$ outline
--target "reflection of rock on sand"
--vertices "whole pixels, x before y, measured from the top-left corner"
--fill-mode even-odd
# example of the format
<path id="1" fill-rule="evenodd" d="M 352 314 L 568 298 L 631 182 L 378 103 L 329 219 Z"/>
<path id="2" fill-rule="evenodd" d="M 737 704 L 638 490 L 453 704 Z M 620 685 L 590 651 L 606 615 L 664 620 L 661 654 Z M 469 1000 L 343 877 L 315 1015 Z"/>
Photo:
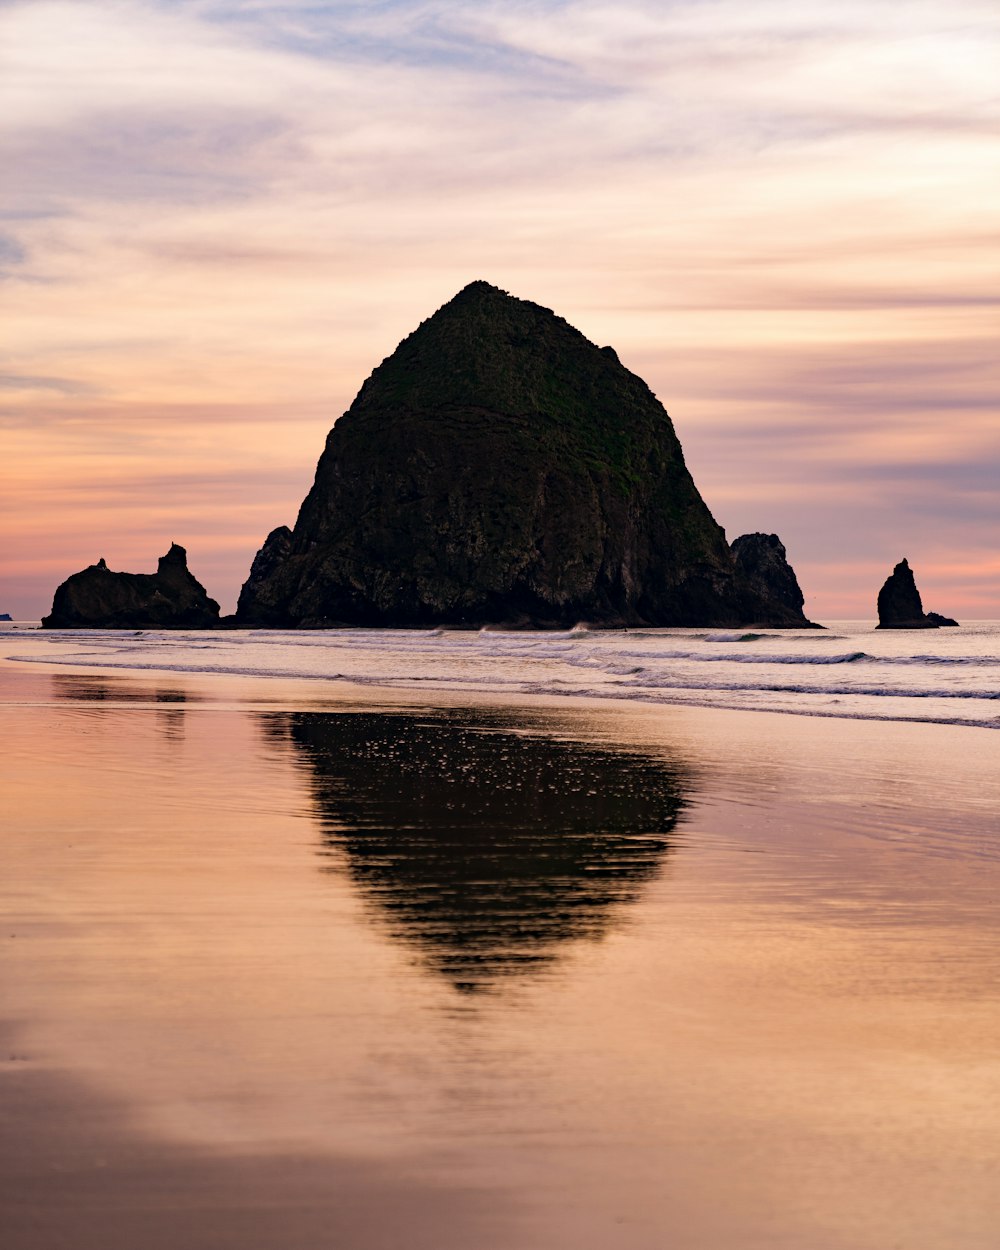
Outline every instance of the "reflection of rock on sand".
<path id="1" fill-rule="evenodd" d="M 120 678 L 86 674 L 56 674 L 51 677 L 54 695 L 58 698 L 79 702 L 101 702 L 106 701 L 136 703 L 179 704 L 201 701 L 199 696 L 181 686 L 173 687 L 151 686 L 137 683 L 133 678 Z"/>
<path id="2" fill-rule="evenodd" d="M 336 870 L 343 865 L 366 899 L 378 907 L 393 934 L 415 947 L 426 962 L 465 992 L 489 988 L 502 978 L 542 967 L 556 957 L 558 943 L 580 938 L 598 939 L 614 924 L 620 906 L 635 900 L 642 884 L 655 875 L 669 849 L 668 835 L 676 824 L 691 782 L 682 765 L 547 736 L 542 718 L 527 733 L 488 713 L 437 715 L 289 713 L 265 717 L 268 732 L 293 741 L 309 764 L 318 813 Z"/>
<path id="3" fill-rule="evenodd" d="M 83 704 L 99 703 L 156 704 L 157 725 L 167 740 L 180 741 L 184 736 L 185 703 L 201 701 L 199 696 L 181 687 L 150 687 L 130 679 L 84 674 L 53 674 L 51 678 L 53 694 L 56 698 Z"/>

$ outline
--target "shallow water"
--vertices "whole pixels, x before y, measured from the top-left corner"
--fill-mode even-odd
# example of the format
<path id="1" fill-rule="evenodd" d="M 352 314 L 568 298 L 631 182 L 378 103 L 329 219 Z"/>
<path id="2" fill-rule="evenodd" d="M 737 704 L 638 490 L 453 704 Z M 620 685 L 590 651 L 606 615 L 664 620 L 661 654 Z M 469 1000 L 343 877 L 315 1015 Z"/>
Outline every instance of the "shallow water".
<path id="1" fill-rule="evenodd" d="M 0 980 L 12 1037 L 0 1069 L 22 1121 L 0 1120 L 11 1250 L 53 1246 L 313 1247 L 317 1244 L 595 1250 L 993 1248 L 1000 1223 L 1000 920 L 1000 780 L 993 734 L 963 727 L 832 720 L 610 702 L 427 695 L 262 678 L 131 675 L 8 665 L 0 671 L 6 727 L 2 765 L 8 805 L 0 881 L 6 953 Z"/>
<path id="2" fill-rule="evenodd" d="M 935 630 L 879 631 L 871 623 L 840 621 L 823 630 L 660 630 L 533 632 L 414 630 L 256 631 L 82 631 L 0 630 L 0 654 L 31 662 L 98 665 L 109 669 L 245 674 L 429 689 L 612 699 L 627 702 L 680 704 L 855 719 L 914 720 L 1000 729 L 1000 623 L 986 621 Z"/>

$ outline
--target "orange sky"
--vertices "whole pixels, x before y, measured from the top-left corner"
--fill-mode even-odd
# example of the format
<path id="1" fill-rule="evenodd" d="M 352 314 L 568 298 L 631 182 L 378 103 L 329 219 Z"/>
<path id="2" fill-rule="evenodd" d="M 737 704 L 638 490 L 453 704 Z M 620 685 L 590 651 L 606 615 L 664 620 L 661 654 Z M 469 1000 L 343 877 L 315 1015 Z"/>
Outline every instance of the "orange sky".
<path id="1" fill-rule="evenodd" d="M 731 537 L 756 528 L 781 534 L 815 617 L 873 616 L 876 589 L 902 555 L 914 565 L 927 607 L 962 617 L 1000 617 L 998 269 L 1000 9 L 977 1 L 831 4 L 683 0 L 678 3 L 271 3 L 267 0 L 33 0 L 0 4 L 4 188 L 0 227 L 4 320 L 0 389 L 3 465 L 0 611 L 33 618 L 48 610 L 56 582 L 103 555 L 112 567 L 148 571 L 173 539 L 187 546 L 192 569 L 229 611 L 258 544 L 273 525 L 293 522 L 330 424 L 397 341 L 469 281 L 480 278 L 553 308 L 646 379 L 671 411 L 700 490 Z"/>

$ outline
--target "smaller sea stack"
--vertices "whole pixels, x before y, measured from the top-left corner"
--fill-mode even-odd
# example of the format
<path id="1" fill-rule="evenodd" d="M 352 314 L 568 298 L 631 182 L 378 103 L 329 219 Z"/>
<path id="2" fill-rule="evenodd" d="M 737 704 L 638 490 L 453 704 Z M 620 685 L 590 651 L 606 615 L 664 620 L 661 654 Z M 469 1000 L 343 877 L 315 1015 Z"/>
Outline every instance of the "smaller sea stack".
<path id="1" fill-rule="evenodd" d="M 788 613 L 788 621 L 784 623 L 790 627 L 824 628 L 807 620 L 804 615 L 804 598 L 794 570 L 787 560 L 786 550 L 778 535 L 755 532 L 738 537 L 730 544 L 737 570 L 762 600 L 778 605 Z"/>
<path id="2" fill-rule="evenodd" d="M 956 626 L 959 622 L 936 613 L 925 613 L 912 571 L 906 558 L 897 564 L 879 592 L 877 603 L 880 629 L 914 629 L 937 628 L 941 626 Z"/>
<path id="3" fill-rule="evenodd" d="M 190 629 L 214 628 L 219 622 L 219 607 L 188 569 L 185 549 L 176 543 L 159 559 L 157 572 L 151 575 L 109 571 L 104 559 L 71 576 L 56 589 L 51 615 L 42 619 L 42 627 L 71 629 L 90 628 L 119 629 L 123 628 Z"/>

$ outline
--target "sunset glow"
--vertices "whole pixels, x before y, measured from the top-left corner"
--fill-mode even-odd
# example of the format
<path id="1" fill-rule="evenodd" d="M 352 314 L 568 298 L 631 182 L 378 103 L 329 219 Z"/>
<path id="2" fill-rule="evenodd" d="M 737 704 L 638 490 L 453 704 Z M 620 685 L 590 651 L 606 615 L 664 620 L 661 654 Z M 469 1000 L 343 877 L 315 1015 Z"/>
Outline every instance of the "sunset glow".
<path id="1" fill-rule="evenodd" d="M 0 399 L 4 465 L 0 610 L 31 619 L 48 610 L 56 583 L 103 555 L 112 568 L 149 571 L 173 539 L 187 546 L 192 570 L 229 612 L 258 545 L 273 526 L 293 523 L 330 425 L 400 339 L 468 282 L 479 278 L 553 309 L 649 382 L 672 415 L 699 489 L 731 538 L 750 529 L 779 532 L 801 580 L 809 617 L 873 616 L 877 589 L 897 559 L 909 557 L 928 608 L 971 618 L 1000 618 L 1000 369 L 999 96 L 1000 11 L 977 0 L 920 3 L 654 2 L 317 3 L 259 0 L 32 0 L 0 4 L 5 184 L 0 239 L 5 314 Z"/>

